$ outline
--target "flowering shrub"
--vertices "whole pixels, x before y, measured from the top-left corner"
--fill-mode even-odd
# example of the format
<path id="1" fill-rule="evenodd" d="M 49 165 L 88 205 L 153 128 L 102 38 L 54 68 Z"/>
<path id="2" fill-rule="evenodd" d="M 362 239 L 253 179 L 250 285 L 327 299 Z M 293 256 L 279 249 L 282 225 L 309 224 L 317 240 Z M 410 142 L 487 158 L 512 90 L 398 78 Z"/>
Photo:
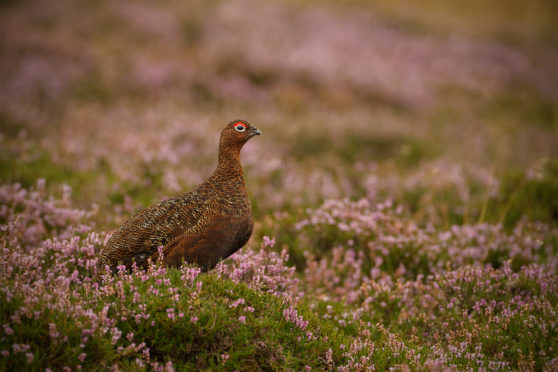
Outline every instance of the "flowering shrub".
<path id="1" fill-rule="evenodd" d="M 147 368 L 155 370 L 172 370 L 180 366 L 243 366 L 247 368 L 252 363 L 281 366 L 284 361 L 272 345 L 292 345 L 290 353 L 300 353 L 300 357 L 285 362 L 294 366 L 307 361 L 305 357 L 316 353 L 314 366 L 320 367 L 319 353 L 325 355 L 327 343 L 307 336 L 321 333 L 316 325 L 309 327 L 307 321 L 299 333 L 273 334 L 265 330 L 283 328 L 290 320 L 282 316 L 291 293 L 295 293 L 297 282 L 293 269 L 284 265 L 288 256 L 262 250 L 257 253 L 252 250 L 240 254 L 229 262 L 221 263 L 215 274 L 200 277 L 200 268 L 184 266 L 177 270 L 151 264 L 145 272 L 134 268 L 130 273 L 121 265 L 116 274 L 96 272 L 97 255 L 108 238 L 83 228 L 88 213 L 72 208 L 69 198 L 61 201 L 14 186 L 2 187 L 3 197 L 10 202 L 4 208 L 5 215 L 9 217 L 0 237 L 2 248 L 0 280 L 1 331 L 0 348 L 3 358 L 0 365 L 3 369 L 47 368 L 54 369 L 98 368 L 99 364 L 105 368 Z M 257 344 L 263 359 L 256 361 L 244 361 L 244 352 L 233 347 L 231 337 L 242 343 Z M 63 230 L 54 224 L 40 235 L 29 235 L 28 230 L 37 231 L 34 226 L 47 226 L 47 221 L 61 221 L 67 224 Z M 263 248 L 273 247 L 273 239 L 264 240 Z M 20 213 L 31 213 L 32 218 L 20 218 Z M 216 321 L 219 325 L 217 334 L 213 331 Z M 300 342 L 302 336 L 314 342 Z M 75 235 L 68 238 L 63 237 L 70 231 Z M 67 206 L 63 209 L 56 207 L 63 202 Z M 209 354 L 199 353 L 209 349 Z"/>
<path id="2" fill-rule="evenodd" d="M 444 367 L 503 369 L 525 365 L 538 369 L 552 369 L 557 336 L 555 308 L 558 304 L 555 246 L 556 231 L 546 225 L 521 223 L 509 234 L 499 226 L 486 224 L 454 226 L 447 230 L 430 226 L 422 227 L 405 217 L 404 211 L 388 202 L 374 206 L 366 198 L 356 202 L 329 200 L 298 223 L 296 248 L 305 247 L 306 264 L 300 277 L 288 263 L 287 249 L 275 253 L 275 239 L 264 236 L 259 251 L 248 247 L 218 265 L 213 274 L 200 277 L 200 269 L 184 266 L 179 271 L 152 264 L 146 272 L 119 267 L 117 275 L 96 272 L 97 254 L 109 236 L 88 231 L 91 213 L 72 208 L 68 193 L 60 200 L 47 196 L 42 183 L 39 191 L 28 191 L 15 184 L 2 186 L 4 220 L 1 259 L 2 333 L 0 346 L 6 367 L 44 365 L 50 368 L 83 368 L 100 356 L 105 367 L 132 365 L 167 371 L 190 359 L 201 365 L 213 365 L 209 359 L 199 359 L 196 344 L 212 345 L 222 336 L 195 336 L 213 322 L 218 321 L 231 334 L 243 335 L 242 327 L 262 324 L 265 329 L 273 312 L 277 314 L 276 320 L 292 324 L 296 328 L 278 338 L 290 337 L 294 345 L 319 347 L 325 367 L 349 371 L 399 365 L 414 368 Z M 235 365 L 239 357 L 230 346 L 214 349 L 220 364 Z M 174 338 L 189 333 L 185 360 L 167 348 Z M 58 351 L 66 350 L 64 359 L 52 359 L 39 341 L 43 332 Z M 301 315 L 295 305 L 307 306 L 316 316 Z M 260 298 L 265 294 L 274 305 L 271 314 Z M 356 335 L 352 337 L 327 335 L 332 330 Z M 97 354 L 106 347 L 111 352 Z"/>
<path id="3" fill-rule="evenodd" d="M 295 309 L 291 306 L 289 306 L 289 308 L 284 310 L 283 314 L 285 319 L 290 322 L 295 324 L 298 327 L 303 330 L 305 329 L 308 324 L 308 322 L 303 319 L 303 317 L 298 315 L 296 309 Z"/>
<path id="4" fill-rule="evenodd" d="M 304 289 L 323 301 L 344 303 L 346 307 L 326 306 L 323 317 L 331 320 L 341 328 L 359 330 L 359 341 L 376 360 L 382 348 L 404 357 L 399 361 L 414 368 L 428 368 L 437 365 L 459 369 L 470 368 L 506 369 L 523 365 L 538 369 L 552 369 L 555 358 L 556 343 L 547 341 L 556 339 L 558 319 L 552 310 L 558 302 L 557 290 L 556 230 L 547 225 L 522 223 L 509 233 L 500 226 L 487 224 L 454 226 L 447 230 L 431 226 L 421 227 L 405 217 L 400 209 L 388 202 L 374 206 L 367 200 L 363 199 L 356 202 L 329 200 L 298 223 L 297 228 L 301 233 L 302 246 L 310 248 L 305 252 Z M 383 346 L 366 344 L 371 335 L 388 338 Z M 347 355 L 351 368 L 360 368 L 359 352 Z M 409 345 L 424 345 L 425 349 L 415 349 Z"/>
<path id="5" fill-rule="evenodd" d="M 286 250 L 282 250 L 280 254 L 270 250 L 276 242 L 264 235 L 261 250 L 255 251 L 252 249 L 244 249 L 238 252 L 225 262 L 219 264 L 215 270 L 219 277 L 229 279 L 237 283 L 242 282 L 247 283 L 249 287 L 253 289 L 271 293 L 283 297 L 291 297 L 296 300 L 298 284 L 298 278 L 295 277 L 295 268 L 287 266 L 288 255 Z"/>
<path id="6" fill-rule="evenodd" d="M 46 198 L 45 179 L 38 179 L 36 187 L 26 190 L 19 184 L 6 184 L 0 185 L 0 227 L 4 233 L 7 240 L 16 240 L 24 244 L 38 244 L 47 237 L 51 237 L 63 239 L 69 239 L 75 235 L 89 231 L 92 227 L 82 223 L 85 219 L 91 216 L 93 212 L 70 208 L 71 188 L 63 184 L 62 191 L 62 199 Z"/>
<path id="7" fill-rule="evenodd" d="M 493 369 L 505 369 L 524 363 L 526 357 L 538 369 L 551 367 L 553 358 L 543 357 L 556 348 L 552 340 L 558 332 L 552 324 L 556 324 L 556 315 L 551 310 L 558 301 L 554 291 L 558 282 L 556 276 L 547 272 L 539 265 L 524 266 L 517 274 L 512 271 L 508 262 L 500 269 L 474 265 L 461 267 L 454 271 L 412 281 L 378 284 L 371 282 L 363 286 L 359 294 L 359 306 L 354 312 L 354 318 L 371 322 L 379 322 L 390 329 L 404 329 L 408 340 L 416 344 L 427 345 L 432 352 L 426 354 L 430 359 L 444 360 L 445 365 L 460 369 L 471 366 Z"/>
<path id="8" fill-rule="evenodd" d="M 360 283 L 353 278 L 363 275 L 374 280 L 383 271 L 395 277 L 403 276 L 414 279 L 418 274 L 426 275 L 458 267 L 465 264 L 490 264 L 496 268 L 501 266 L 505 260 L 512 259 L 512 265 L 516 270 L 523 265 L 530 263 L 543 263 L 552 271 L 557 267 L 556 248 L 553 244 L 558 232 L 550 226 L 538 223 L 521 223 L 510 233 L 506 232 L 501 225 L 480 224 L 472 225 L 455 225 L 448 229 L 442 229 L 429 225 L 422 227 L 412 220 L 402 215 L 402 208 L 393 206 L 391 202 L 374 205 L 367 198 L 354 202 L 343 200 L 329 200 L 298 223 L 296 227 L 301 233 L 299 246 L 311 248 L 305 251 L 307 266 L 306 275 L 310 278 L 339 281 L 340 279 L 331 275 L 324 275 L 328 265 L 334 265 L 333 271 L 348 277 L 350 288 L 357 288 Z M 317 259 L 331 251 L 331 259 Z"/>
<path id="9" fill-rule="evenodd" d="M 344 370 L 360 370 L 392 366 L 416 368 L 486 368 L 494 370 L 526 366 L 537 369 L 553 369 L 555 357 L 558 318 L 553 310 L 558 304 L 558 285 L 555 245 L 556 231 L 548 225 L 523 222 L 509 233 L 499 226 L 486 224 L 454 226 L 448 229 L 419 225 L 406 217 L 404 211 L 388 202 L 376 205 L 368 201 L 329 200 L 296 223 L 293 249 L 304 248 L 305 266 L 299 274 L 289 265 L 286 246 L 278 254 L 275 250 L 276 238 L 263 237 L 260 249 L 246 248 L 220 264 L 212 274 L 200 276 L 199 268 L 184 266 L 178 271 L 153 264 L 145 271 L 128 271 L 121 265 L 116 275 L 96 272 L 97 255 L 109 236 L 90 231 L 89 212 L 72 208 L 68 190 L 61 200 L 47 196 L 42 183 L 39 192 L 8 184 L 2 187 L 4 222 L 0 263 L 5 269 L 0 274 L 2 305 L 0 347 L 5 367 L 86 368 L 100 358 L 103 366 L 172 370 L 177 366 L 244 365 L 241 356 L 225 337 L 255 338 L 264 357 L 256 363 L 282 363 L 282 358 L 271 345 L 288 345 L 301 356 L 293 364 L 306 368 L 308 360 L 314 360 L 317 367 Z M 278 322 L 294 326 L 279 334 L 264 332 Z M 64 358 L 56 358 L 41 342 L 44 334 Z M 225 334 L 206 333 L 218 321 Z M 209 359 L 200 354 L 200 346 L 212 350 Z M 319 353 L 308 359 L 308 347 Z M 181 338 L 181 347 L 171 347 Z"/>

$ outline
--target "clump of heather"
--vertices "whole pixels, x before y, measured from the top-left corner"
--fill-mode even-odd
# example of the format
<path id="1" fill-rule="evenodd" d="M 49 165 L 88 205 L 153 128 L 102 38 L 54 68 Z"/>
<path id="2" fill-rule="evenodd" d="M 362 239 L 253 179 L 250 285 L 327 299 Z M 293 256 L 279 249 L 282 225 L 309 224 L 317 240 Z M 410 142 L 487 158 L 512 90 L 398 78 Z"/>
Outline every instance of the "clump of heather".
<path id="1" fill-rule="evenodd" d="M 489 264 L 496 268 L 502 266 L 505 260 L 511 260 L 515 270 L 529 263 L 542 263 L 551 271 L 555 271 L 558 263 L 554 244 L 558 231 L 547 224 L 524 222 L 517 225 L 513 231 L 507 232 L 502 226 L 485 223 L 439 227 L 429 224 L 422 226 L 404 214 L 403 208 L 394 205 L 389 201 L 374 205 L 367 199 L 361 199 L 355 202 L 344 200 L 328 200 L 316 210 L 309 210 L 307 217 L 297 223 L 299 246 L 305 247 L 306 265 L 306 275 L 312 278 L 341 282 L 350 281 L 349 287 L 356 288 L 359 284 L 356 277 L 375 279 L 385 273 L 393 277 L 415 278 L 418 274 L 427 275 L 469 264 Z M 329 270 L 339 272 L 343 278 L 324 274 Z"/>
<path id="2" fill-rule="evenodd" d="M 32 368 L 71 369 L 90 368 L 100 359 L 103 368 L 145 368 L 164 371 L 176 368 L 250 368 L 238 343 L 255 342 L 262 355 L 255 365 L 279 366 L 287 360 L 276 348 L 286 348 L 298 356 L 289 362 L 291 367 L 346 370 L 397 368 L 484 369 L 491 370 L 522 369 L 553 370 L 556 358 L 558 287 L 555 229 L 545 224 L 522 222 L 509 232 L 498 225 L 484 224 L 448 226 L 420 225 L 389 201 L 375 205 L 369 200 L 329 200 L 295 224 L 293 244 L 275 252 L 276 239 L 264 236 L 258 249 L 248 247 L 218 265 L 213 273 L 201 275 L 199 268 L 184 266 L 177 270 L 153 264 L 145 271 L 120 268 L 115 275 L 96 272 L 97 256 L 109 234 L 91 232 L 90 212 L 72 208 L 69 188 L 59 200 L 47 195 L 42 181 L 29 191 L 18 185 L 2 185 L 3 213 L 2 244 L 0 290 L 2 308 L 0 346 L 3 369 Z M 288 264 L 288 249 L 305 257 L 300 272 Z M 268 332 L 279 327 L 285 330 L 278 333 Z"/>
<path id="3" fill-rule="evenodd" d="M 91 232 L 90 212 L 72 208 L 68 189 L 61 200 L 47 195 L 41 182 L 36 189 L 26 190 L 17 185 L 2 186 L 4 223 L 1 234 L 0 283 L 2 369 L 40 368 L 61 369 L 99 368 L 171 370 L 179 368 L 250 369 L 259 366 L 312 370 L 424 369 L 553 370 L 556 364 L 558 287 L 555 229 L 545 224 L 522 222 L 509 232 L 498 225 L 482 224 L 448 226 L 420 225 L 389 201 L 375 205 L 369 200 L 329 200 L 316 210 L 309 210 L 290 232 L 292 241 L 276 252 L 276 238 L 264 236 L 258 249 L 249 246 L 218 265 L 214 272 L 201 275 L 199 268 L 187 266 L 172 270 L 155 263 L 145 271 L 120 267 L 115 275 L 96 271 L 97 256 L 109 234 Z M 299 270 L 289 265 L 289 251 L 305 258 Z M 257 357 L 253 360 L 245 358 L 247 345 L 256 345 Z"/>
<path id="4" fill-rule="evenodd" d="M 219 277 L 229 279 L 237 283 L 244 282 L 251 288 L 295 300 L 298 298 L 298 278 L 295 277 L 295 268 L 286 265 L 289 257 L 286 248 L 279 253 L 270 250 L 275 244 L 275 239 L 264 236 L 260 251 L 256 251 L 249 248 L 245 248 L 235 254 L 228 260 L 219 264 L 215 270 Z"/>
<path id="5" fill-rule="evenodd" d="M 46 183 L 44 179 L 39 179 L 35 187 L 26 190 L 18 183 L 0 185 L 0 227 L 3 239 L 11 241 L 16 240 L 24 244 L 37 244 L 49 237 L 64 239 L 68 239 L 74 236 L 91 230 L 91 226 L 83 223 L 94 212 L 71 208 L 71 188 L 66 185 L 62 186 L 62 199 L 56 199 L 52 196 L 46 197 Z"/>
<path id="6" fill-rule="evenodd" d="M 78 284 L 91 281 L 91 276 L 95 274 L 96 254 L 108 236 L 103 233 L 89 232 L 93 226 L 86 220 L 93 212 L 73 208 L 71 204 L 71 190 L 65 186 L 61 200 L 46 195 L 44 180 L 39 180 L 36 188 L 24 189 L 18 184 L 0 186 L 0 197 L 2 201 L 2 221 L 0 239 L 2 253 L 0 263 L 5 269 L 0 272 L 0 279 L 3 284 L 1 289 L 9 301 L 14 295 L 21 296 L 25 303 L 33 303 L 53 299 L 52 307 L 64 312 L 67 299 L 52 295 L 60 291 L 69 290 L 71 283 Z"/>
<path id="7" fill-rule="evenodd" d="M 380 325 L 404 337 L 406 344 L 427 346 L 420 352 L 423 356 L 455 369 L 484 368 L 491 370 L 516 369 L 529 364 L 534 369 L 551 369 L 556 353 L 558 331 L 556 326 L 558 319 L 554 310 L 558 302 L 556 292 L 558 281 L 557 275 L 545 271 L 540 265 L 534 264 L 522 267 L 519 272 L 514 272 L 507 261 L 501 269 L 477 265 L 466 265 L 456 270 L 411 281 L 383 282 L 370 282 L 362 287 L 358 301 L 359 305 L 353 310 L 354 320 L 372 332 Z"/>
<path id="8" fill-rule="evenodd" d="M 354 202 L 343 200 L 329 200 L 315 211 L 309 210 L 306 217 L 297 224 L 299 245 L 308 249 L 304 251 L 305 263 L 302 285 L 306 293 L 311 292 L 325 319 L 348 332 L 358 332 L 358 339 L 361 344 L 374 340 L 367 348 L 377 368 L 383 350 L 398 356 L 389 364 L 417 368 L 486 369 L 490 370 L 526 368 L 552 370 L 556 357 L 558 319 L 554 310 L 558 302 L 557 287 L 556 230 L 548 225 L 522 222 L 509 232 L 498 225 L 483 224 L 440 227 L 432 225 L 422 226 L 407 217 L 402 209 L 387 202 L 376 205 L 365 199 Z M 361 364 L 356 356 L 348 355 L 351 369 L 358 369 Z"/>
<path id="9" fill-rule="evenodd" d="M 199 276 L 201 269 L 185 265 L 178 269 L 168 269 L 158 264 L 151 264 L 145 272 L 135 268 L 130 272 L 121 266 L 116 274 L 96 272 L 97 255 L 109 236 L 80 229 L 82 221 L 76 217 L 87 217 L 87 212 L 72 209 L 70 199 L 59 200 L 14 186 L 2 188 L 7 200 L 18 200 L 5 207 L 10 221 L 2 231 L 0 265 L 6 269 L 0 272 L 0 369 L 13 370 L 32 369 L 73 370 L 98 368 L 163 370 L 208 368 L 213 369 L 251 369 L 255 366 L 302 368 L 307 365 L 322 370 L 333 361 L 337 364 L 345 359 L 341 353 L 331 353 L 319 320 L 306 310 L 301 310 L 300 319 L 305 316 L 304 327 L 296 327 L 287 332 L 275 332 L 289 326 L 291 319 L 283 317 L 286 310 L 297 312 L 286 298 L 296 291 L 297 280 L 294 276 L 294 269 L 285 265 L 288 256 L 264 250 L 274 245 L 273 239 L 266 238 L 259 253 L 249 249 L 230 262 L 222 263 L 217 273 Z M 55 226 L 32 239 L 24 239 L 27 225 Z M 64 230 L 57 225 L 47 225 L 61 215 L 75 216 Z M 246 349 L 256 344 L 258 358 L 249 360 L 245 359 Z M 249 265 L 239 266 L 239 258 Z M 33 217 L 20 216 L 30 212 Z M 64 202 L 65 208 L 57 207 Z"/>

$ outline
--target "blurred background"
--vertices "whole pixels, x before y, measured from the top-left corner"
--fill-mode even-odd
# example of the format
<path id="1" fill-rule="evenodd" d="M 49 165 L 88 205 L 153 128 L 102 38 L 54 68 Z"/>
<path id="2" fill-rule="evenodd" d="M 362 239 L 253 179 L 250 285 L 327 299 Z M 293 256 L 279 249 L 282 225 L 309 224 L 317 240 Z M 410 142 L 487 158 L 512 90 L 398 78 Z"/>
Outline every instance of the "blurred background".
<path id="1" fill-rule="evenodd" d="M 113 228 L 135 209 L 192 187 L 207 177 L 215 166 L 220 129 L 232 119 L 247 119 L 264 133 L 244 146 L 242 158 L 260 232 L 272 229 L 274 220 L 295 216 L 329 198 L 369 198 L 376 202 L 391 198 L 419 221 L 446 224 L 492 221 L 512 226 L 523 216 L 548 222 L 558 222 L 558 3 L 550 0 L 499 0 L 247 1 L 73 1 L 1 0 L 0 10 L 0 176 L 3 183 L 20 182 L 28 188 L 44 177 L 53 191 L 65 184 L 72 186 L 74 200 L 83 207 L 95 204 L 102 212 L 97 215 L 99 225 Z"/>

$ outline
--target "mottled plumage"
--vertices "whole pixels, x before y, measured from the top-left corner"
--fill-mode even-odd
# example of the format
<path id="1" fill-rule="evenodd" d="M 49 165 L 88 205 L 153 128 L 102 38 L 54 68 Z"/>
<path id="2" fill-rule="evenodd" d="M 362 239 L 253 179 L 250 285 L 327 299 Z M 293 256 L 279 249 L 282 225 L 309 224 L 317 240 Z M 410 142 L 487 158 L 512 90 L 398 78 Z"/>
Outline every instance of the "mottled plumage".
<path id="1" fill-rule="evenodd" d="M 126 222 L 112 235 L 101 254 L 98 265 L 101 272 L 107 264 L 114 272 L 118 264 L 123 264 L 130 269 L 134 261 L 140 267 L 145 267 L 148 258 L 157 259 L 158 246 L 163 246 L 164 265 L 178 267 L 183 261 L 197 265 L 204 271 L 210 270 L 221 260 L 231 255 L 243 246 L 251 236 L 253 225 L 252 213 L 240 160 L 240 149 L 252 136 L 261 134 L 259 130 L 245 121 L 237 120 L 228 124 L 222 132 L 219 146 L 218 165 L 212 175 L 196 189 L 156 203 L 141 211 Z"/>

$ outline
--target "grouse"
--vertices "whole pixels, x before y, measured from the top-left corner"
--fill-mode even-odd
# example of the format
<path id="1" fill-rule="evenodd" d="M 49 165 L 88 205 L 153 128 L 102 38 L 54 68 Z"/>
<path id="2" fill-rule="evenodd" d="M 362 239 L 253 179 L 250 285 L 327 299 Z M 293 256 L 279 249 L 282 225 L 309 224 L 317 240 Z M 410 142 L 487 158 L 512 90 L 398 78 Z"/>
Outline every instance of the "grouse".
<path id="1" fill-rule="evenodd" d="M 243 120 L 236 120 L 229 123 L 221 133 L 218 155 L 218 164 L 212 175 L 195 189 L 156 203 L 144 209 L 129 219 L 111 236 L 103 250 L 98 261 L 98 271 L 103 272 L 108 265 L 113 273 L 121 263 L 131 270 L 134 261 L 138 267 L 146 267 L 149 257 L 154 261 L 158 259 L 158 247 L 163 246 L 163 262 L 166 266 L 179 267 L 184 262 L 197 265 L 204 271 L 212 269 L 219 261 L 228 257 L 241 248 L 250 238 L 253 228 L 253 217 L 240 160 L 240 152 L 244 144 L 255 135 L 261 135 L 260 130 Z"/>

